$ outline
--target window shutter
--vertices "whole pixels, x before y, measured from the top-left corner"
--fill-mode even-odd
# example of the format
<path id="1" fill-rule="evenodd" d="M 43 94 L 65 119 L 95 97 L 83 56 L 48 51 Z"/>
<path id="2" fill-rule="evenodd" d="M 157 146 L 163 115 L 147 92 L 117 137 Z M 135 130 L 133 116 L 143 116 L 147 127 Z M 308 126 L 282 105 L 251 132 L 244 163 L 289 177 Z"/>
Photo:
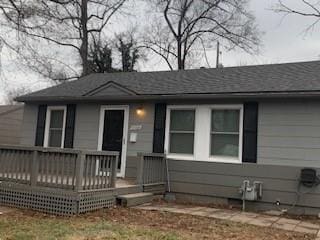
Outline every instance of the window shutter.
<path id="1" fill-rule="evenodd" d="M 76 109 L 76 105 L 74 104 L 68 104 L 67 107 L 65 130 L 64 148 L 73 148 L 74 135 L 75 117 Z"/>
<path id="2" fill-rule="evenodd" d="M 165 133 L 166 113 L 166 104 L 164 103 L 158 103 L 156 104 L 155 105 L 155 111 L 154 126 L 153 145 L 153 152 L 156 153 L 164 153 L 164 147 Z"/>
<path id="3" fill-rule="evenodd" d="M 35 142 L 35 146 L 43 146 L 44 142 L 44 138 L 45 130 L 46 119 L 47 105 L 39 105 L 38 110 L 37 126 L 36 131 Z"/>
<path id="4" fill-rule="evenodd" d="M 256 163 L 257 161 L 257 139 L 258 117 L 258 103 L 256 102 L 249 102 L 244 104 L 243 128 L 243 149 L 242 160 L 243 162 Z"/>

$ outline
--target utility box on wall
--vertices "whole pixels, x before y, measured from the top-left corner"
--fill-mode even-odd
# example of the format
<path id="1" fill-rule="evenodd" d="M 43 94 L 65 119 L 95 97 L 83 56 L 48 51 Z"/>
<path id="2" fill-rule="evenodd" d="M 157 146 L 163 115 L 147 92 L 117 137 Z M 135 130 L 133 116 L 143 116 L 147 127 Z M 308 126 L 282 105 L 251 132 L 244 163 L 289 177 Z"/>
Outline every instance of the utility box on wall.
<path id="1" fill-rule="evenodd" d="M 242 200 L 255 201 L 259 199 L 262 198 L 262 182 L 256 181 L 255 180 L 251 186 L 249 180 L 244 180 L 242 185 L 240 189 L 240 193 L 242 194 Z"/>

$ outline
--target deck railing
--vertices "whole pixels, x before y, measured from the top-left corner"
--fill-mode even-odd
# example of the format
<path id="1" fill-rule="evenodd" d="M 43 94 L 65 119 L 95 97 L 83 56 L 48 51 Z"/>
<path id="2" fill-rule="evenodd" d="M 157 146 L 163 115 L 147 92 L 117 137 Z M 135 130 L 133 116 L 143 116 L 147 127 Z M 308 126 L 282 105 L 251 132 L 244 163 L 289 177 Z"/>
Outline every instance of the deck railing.
<path id="1" fill-rule="evenodd" d="M 165 163 L 165 155 L 163 154 L 151 153 L 139 153 L 139 160 L 137 170 L 137 184 L 147 185 L 150 184 L 161 184 L 165 183 L 165 171 Z"/>
<path id="2" fill-rule="evenodd" d="M 85 151 L 61 149 L 34 147 L 10 146 L 0 146 L 0 181 L 13 182 L 35 186 L 40 186 L 76 190 L 76 191 L 92 189 L 114 188 L 117 174 L 117 170 L 118 152 L 94 151 Z"/>

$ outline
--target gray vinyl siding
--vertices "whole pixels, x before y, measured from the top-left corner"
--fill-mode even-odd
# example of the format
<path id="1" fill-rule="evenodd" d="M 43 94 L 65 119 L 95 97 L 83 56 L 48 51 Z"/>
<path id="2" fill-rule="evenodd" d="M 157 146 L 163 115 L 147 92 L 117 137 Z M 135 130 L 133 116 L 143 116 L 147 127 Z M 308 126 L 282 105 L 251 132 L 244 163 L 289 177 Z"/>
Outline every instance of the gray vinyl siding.
<path id="1" fill-rule="evenodd" d="M 320 101 L 311 100 L 289 101 L 280 101 L 260 102 L 259 107 L 258 134 L 258 163 L 261 164 L 284 165 L 294 166 L 315 167 L 320 167 Z"/>
<path id="2" fill-rule="evenodd" d="M 74 148 L 79 149 L 84 149 L 97 150 L 98 144 L 99 123 L 100 115 L 100 105 L 96 104 L 77 104 L 76 111 L 75 127 L 74 136 Z"/>
<path id="3" fill-rule="evenodd" d="M 141 105 L 134 103 L 129 105 L 129 124 L 128 128 L 127 151 L 127 156 L 136 156 L 138 152 L 152 152 L 153 132 L 154 104 L 146 104 L 142 105 L 142 106 L 145 111 L 145 115 L 141 117 L 137 116 L 136 111 Z M 98 145 L 99 126 L 100 116 L 100 111 L 101 105 L 97 104 L 78 104 L 76 111 L 75 133 L 74 144 L 74 148 L 85 149 L 97 149 Z M 129 142 L 130 132 L 137 132 L 137 142 L 133 143 Z M 134 125 L 141 125 L 142 129 L 133 131 L 129 128 Z"/>
<path id="4" fill-rule="evenodd" d="M 320 167 L 320 100 L 266 100 L 259 102 L 258 133 L 258 156 L 257 160 L 258 164 L 297 166 Z M 130 103 L 129 124 L 128 129 L 127 156 L 132 157 L 136 156 L 138 152 L 152 152 L 154 115 L 154 103 L 148 103 L 142 104 L 138 103 Z M 100 111 L 100 106 L 108 104 L 105 103 L 101 104 L 77 104 L 75 128 L 74 148 L 97 149 L 98 143 L 98 138 Z M 21 144 L 33 146 L 35 137 L 38 107 L 37 105 L 29 104 L 25 105 L 21 134 Z M 130 143 L 129 138 L 131 132 L 138 132 L 137 143 Z M 144 108 L 146 113 L 144 117 L 138 117 L 136 113 L 136 109 L 141 106 Z M 129 129 L 133 125 L 142 125 L 141 130 L 134 131 Z"/>
<path id="5" fill-rule="evenodd" d="M 23 119 L 21 130 L 21 137 L 20 144 L 23 145 L 30 146 L 34 146 L 35 142 L 35 138 L 37 122 L 38 110 L 38 105 L 30 104 L 25 104 L 24 108 Z"/>
<path id="6" fill-rule="evenodd" d="M 8 110 L 4 112 L 0 113 L 0 144 L 17 145 L 21 144 L 20 143 L 21 135 L 21 129 L 23 114 L 23 106 L 17 106 L 16 108 L 12 107 Z"/>
<path id="7" fill-rule="evenodd" d="M 169 160 L 169 175 L 171 190 L 174 193 L 179 193 L 203 196 L 208 197 L 217 197 L 233 199 L 242 199 L 239 190 L 243 180 L 259 181 L 263 181 L 263 198 L 258 202 L 270 203 L 274 203 L 278 200 L 283 204 L 290 205 L 295 203 L 297 199 L 298 183 L 301 168 L 295 167 L 256 164 L 233 164 L 195 161 Z M 308 192 L 301 195 L 297 205 L 307 207 L 320 207 L 320 187 L 312 189 L 300 187 L 301 193 Z"/>
<path id="8" fill-rule="evenodd" d="M 152 152 L 153 133 L 154 103 L 143 104 L 133 103 L 129 105 L 129 115 L 128 138 L 130 137 L 130 132 L 138 132 L 137 143 L 131 143 L 128 139 L 127 146 L 127 156 L 136 156 L 138 152 Z M 96 150 L 98 146 L 99 123 L 100 119 L 100 109 L 102 105 L 108 105 L 106 104 L 77 104 L 75 125 L 74 148 Z M 20 144 L 32 146 L 34 145 L 38 112 L 38 105 L 26 104 L 24 111 Z M 137 116 L 136 109 L 142 106 L 145 111 L 145 115 L 142 117 Z M 143 127 L 139 130 L 133 131 L 129 127 L 133 125 L 140 125 Z"/>
<path id="9" fill-rule="evenodd" d="M 154 104 L 145 104 L 141 105 L 137 104 L 131 104 L 130 106 L 129 123 L 128 144 L 127 149 L 127 156 L 137 156 L 137 153 L 142 152 L 151 153 L 152 151 L 153 144 L 154 118 Z M 137 132 L 138 134 L 136 143 L 132 143 L 129 141 L 130 133 L 133 132 Z M 145 114 L 145 115 L 141 117 L 136 114 L 136 109 L 142 106 L 144 110 Z M 130 130 L 131 125 L 140 125 L 142 126 L 141 130 Z"/>
<path id="10" fill-rule="evenodd" d="M 153 140 L 154 111 L 154 103 L 143 104 L 133 103 L 129 105 L 129 120 L 128 133 L 127 146 L 126 177 L 131 178 L 135 178 L 136 176 L 137 153 L 142 152 L 152 152 Z M 98 139 L 100 115 L 100 111 L 101 105 L 97 104 L 78 104 L 76 112 L 75 133 L 74 144 L 74 148 L 85 149 L 97 149 L 98 145 Z M 131 131 L 138 133 L 137 142 L 133 143 L 129 141 Z M 136 108 L 143 107 L 145 115 L 141 117 L 136 114 Z M 141 130 L 129 130 L 132 125 L 141 125 Z"/>

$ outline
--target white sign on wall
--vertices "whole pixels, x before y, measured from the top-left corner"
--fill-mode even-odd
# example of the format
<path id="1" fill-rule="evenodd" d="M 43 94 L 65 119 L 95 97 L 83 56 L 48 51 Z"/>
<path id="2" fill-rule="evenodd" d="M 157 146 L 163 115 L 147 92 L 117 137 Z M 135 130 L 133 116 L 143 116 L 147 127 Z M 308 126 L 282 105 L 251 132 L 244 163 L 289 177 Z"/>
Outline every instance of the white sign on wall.
<path id="1" fill-rule="evenodd" d="M 130 128 L 130 130 L 134 131 L 141 130 L 142 129 L 142 125 L 131 125 Z"/>

